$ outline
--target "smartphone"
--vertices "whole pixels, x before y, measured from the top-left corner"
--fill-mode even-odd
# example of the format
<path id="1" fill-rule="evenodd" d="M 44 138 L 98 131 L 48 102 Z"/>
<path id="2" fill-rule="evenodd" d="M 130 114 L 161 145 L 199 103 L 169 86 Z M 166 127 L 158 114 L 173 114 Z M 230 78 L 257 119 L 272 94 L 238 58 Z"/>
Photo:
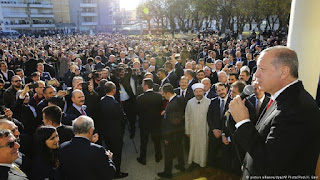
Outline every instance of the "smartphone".
<path id="1" fill-rule="evenodd" d="M 56 81 L 54 80 L 48 80 L 47 83 L 48 85 L 52 85 L 56 84 Z"/>

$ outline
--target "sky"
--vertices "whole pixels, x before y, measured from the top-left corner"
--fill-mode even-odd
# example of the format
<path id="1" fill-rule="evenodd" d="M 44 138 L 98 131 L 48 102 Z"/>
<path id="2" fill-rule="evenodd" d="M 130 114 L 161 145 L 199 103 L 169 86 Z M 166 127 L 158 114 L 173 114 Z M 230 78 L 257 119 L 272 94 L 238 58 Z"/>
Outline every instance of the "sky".
<path id="1" fill-rule="evenodd" d="M 138 6 L 141 0 L 120 0 L 120 8 L 125 8 L 127 10 L 135 10 L 137 6 Z"/>

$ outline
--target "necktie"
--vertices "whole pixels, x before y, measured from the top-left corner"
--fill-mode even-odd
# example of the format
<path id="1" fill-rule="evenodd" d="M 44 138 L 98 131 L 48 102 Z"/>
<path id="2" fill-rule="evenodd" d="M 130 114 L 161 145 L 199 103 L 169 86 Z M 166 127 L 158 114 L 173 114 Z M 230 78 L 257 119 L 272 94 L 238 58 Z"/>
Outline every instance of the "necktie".
<path id="1" fill-rule="evenodd" d="M 266 110 L 268 110 L 272 103 L 273 103 L 273 99 L 269 99 L 271 100 L 269 102 Z"/>
<path id="2" fill-rule="evenodd" d="M 185 90 L 182 90 L 181 95 L 183 97 L 185 97 Z"/>
<path id="3" fill-rule="evenodd" d="M 257 99 L 257 103 L 256 114 L 258 117 L 259 113 L 261 107 L 261 103 L 259 99 Z"/>
<path id="4" fill-rule="evenodd" d="M 225 103 L 224 105 L 224 100 L 222 98 L 221 102 L 220 111 L 221 118 L 223 115 L 224 107 Z"/>
<path id="5" fill-rule="evenodd" d="M 86 115 L 83 109 L 81 107 L 81 113 L 82 115 Z"/>

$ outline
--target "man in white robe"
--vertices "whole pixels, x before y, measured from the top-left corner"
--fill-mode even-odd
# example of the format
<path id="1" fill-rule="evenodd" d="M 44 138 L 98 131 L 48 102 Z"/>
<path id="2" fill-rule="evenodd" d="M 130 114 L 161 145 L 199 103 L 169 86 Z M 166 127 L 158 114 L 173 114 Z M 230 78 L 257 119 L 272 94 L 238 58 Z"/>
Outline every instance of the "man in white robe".
<path id="1" fill-rule="evenodd" d="M 190 139 L 190 150 L 189 152 L 188 163 L 192 165 L 187 170 L 191 171 L 198 166 L 205 167 L 207 162 L 208 142 L 208 132 L 209 128 L 207 122 L 207 114 L 210 103 L 210 99 L 206 98 L 204 95 L 204 85 L 201 83 L 197 83 L 192 86 L 194 97 L 188 101 L 185 112 L 185 133 Z"/>

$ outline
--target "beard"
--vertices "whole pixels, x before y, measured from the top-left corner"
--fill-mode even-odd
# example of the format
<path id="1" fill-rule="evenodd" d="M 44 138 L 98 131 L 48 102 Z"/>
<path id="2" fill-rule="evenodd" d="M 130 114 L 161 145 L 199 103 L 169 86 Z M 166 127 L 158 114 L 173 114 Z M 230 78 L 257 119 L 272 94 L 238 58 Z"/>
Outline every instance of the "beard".
<path id="1" fill-rule="evenodd" d="M 203 97 L 203 95 L 199 95 L 195 96 L 197 100 L 201 100 Z"/>

